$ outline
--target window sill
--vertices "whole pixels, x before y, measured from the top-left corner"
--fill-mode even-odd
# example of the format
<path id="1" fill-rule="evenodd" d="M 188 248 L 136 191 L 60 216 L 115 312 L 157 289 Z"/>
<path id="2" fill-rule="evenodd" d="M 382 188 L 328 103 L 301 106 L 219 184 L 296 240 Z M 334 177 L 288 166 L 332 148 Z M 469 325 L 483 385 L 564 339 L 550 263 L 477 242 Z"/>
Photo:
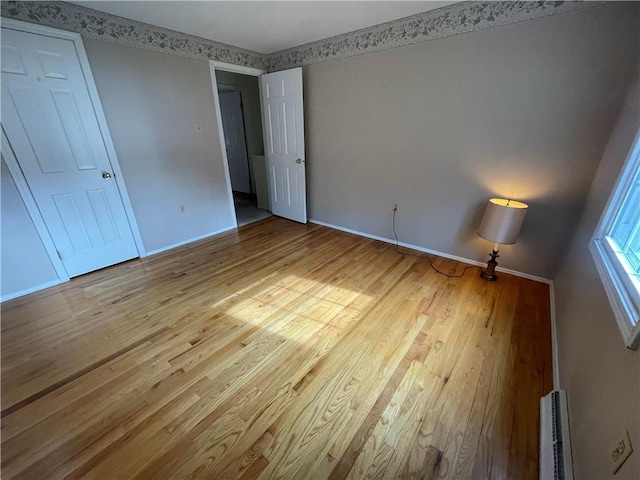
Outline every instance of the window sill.
<path id="1" fill-rule="evenodd" d="M 632 349 L 637 349 L 640 345 L 640 323 L 639 319 L 640 311 L 628 293 L 628 288 L 605 248 L 606 239 L 600 238 L 595 238 L 589 243 L 589 247 L 601 280 L 610 303 L 619 328 L 623 337 L 626 347 Z"/>

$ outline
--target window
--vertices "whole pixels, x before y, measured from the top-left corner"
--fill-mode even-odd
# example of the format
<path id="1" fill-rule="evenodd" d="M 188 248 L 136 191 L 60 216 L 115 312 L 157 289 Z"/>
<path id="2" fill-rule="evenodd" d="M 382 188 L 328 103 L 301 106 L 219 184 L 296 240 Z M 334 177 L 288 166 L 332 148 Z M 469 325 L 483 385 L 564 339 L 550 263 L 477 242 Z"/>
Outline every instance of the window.
<path id="1" fill-rule="evenodd" d="M 638 132 L 633 146 L 618 179 L 590 245 L 590 249 L 627 347 L 636 349 L 640 344 L 640 132 Z"/>

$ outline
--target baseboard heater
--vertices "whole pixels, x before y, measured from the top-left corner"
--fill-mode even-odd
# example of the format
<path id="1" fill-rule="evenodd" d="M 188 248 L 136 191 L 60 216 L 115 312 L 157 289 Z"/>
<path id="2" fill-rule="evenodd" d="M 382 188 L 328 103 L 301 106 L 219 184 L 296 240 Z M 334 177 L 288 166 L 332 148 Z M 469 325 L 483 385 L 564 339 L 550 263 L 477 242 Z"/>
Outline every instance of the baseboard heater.
<path id="1" fill-rule="evenodd" d="M 574 480 L 568 418 L 567 399 L 565 390 L 555 390 L 540 399 L 540 453 L 539 476 L 540 480 Z"/>

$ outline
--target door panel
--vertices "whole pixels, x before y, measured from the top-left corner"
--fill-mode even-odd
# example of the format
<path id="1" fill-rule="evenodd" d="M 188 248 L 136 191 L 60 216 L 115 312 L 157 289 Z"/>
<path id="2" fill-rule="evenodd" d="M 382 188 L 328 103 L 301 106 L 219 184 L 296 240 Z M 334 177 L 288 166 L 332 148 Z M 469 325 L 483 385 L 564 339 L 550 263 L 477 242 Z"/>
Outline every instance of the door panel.
<path id="1" fill-rule="evenodd" d="M 16 46 L 6 45 L 2 45 L 2 53 L 1 57 L 2 63 L 1 71 L 4 73 L 9 73 L 22 75 L 26 75 L 27 73 L 19 51 Z"/>
<path id="2" fill-rule="evenodd" d="M 98 227 L 104 243 L 109 244 L 121 240 L 115 220 L 114 213 L 108 200 L 107 195 L 104 189 L 96 189 L 92 190 L 87 190 L 87 196 L 94 216 L 98 223 Z"/>
<path id="3" fill-rule="evenodd" d="M 51 95 L 57 116 L 57 120 L 63 128 L 65 136 L 60 141 L 66 141 L 65 149 L 69 152 L 74 161 L 78 170 L 94 170 L 97 168 L 94 155 L 91 150 L 85 129 L 79 114 L 79 110 L 72 92 L 68 90 L 54 89 L 50 90 Z"/>
<path id="4" fill-rule="evenodd" d="M 38 50 L 36 52 L 44 77 L 49 78 L 64 79 L 68 79 L 60 54 L 52 52 Z"/>
<path id="5" fill-rule="evenodd" d="M 108 156 L 73 42 L 2 28 L 2 126 L 66 269 L 71 277 L 136 257 L 137 251 L 117 185 L 114 180 Z M 110 178 L 103 178 L 103 172 L 110 173 Z"/>
<path id="6" fill-rule="evenodd" d="M 290 203 L 290 192 L 289 171 L 287 168 L 283 168 L 279 166 L 272 166 L 273 172 L 274 181 L 276 186 L 275 191 L 276 199 L 275 197 L 276 202 L 281 203 Z"/>
<path id="7" fill-rule="evenodd" d="M 41 174 L 61 173 L 64 171 L 64 150 L 63 145 L 54 145 L 60 141 L 60 137 L 49 134 L 43 117 L 38 114 L 38 104 L 32 87 L 14 87 L 3 85 L 2 94 L 2 107 L 3 125 L 8 123 L 9 118 L 16 122 L 15 128 L 22 128 L 27 140 L 25 146 L 33 156 Z M 7 125 L 7 129 L 11 129 L 11 125 Z"/>
<path id="8" fill-rule="evenodd" d="M 261 84 L 266 147 L 265 155 L 267 159 L 272 213 L 303 223 L 307 223 L 306 202 L 306 178 L 302 84 L 302 70 L 298 68 L 264 75 L 261 78 Z"/>
<path id="9" fill-rule="evenodd" d="M 272 109 L 271 105 L 267 105 L 268 116 L 267 117 L 267 129 L 269 133 L 268 138 L 268 151 L 272 154 L 282 154 L 282 148 L 280 140 L 281 139 L 280 118 L 280 109 L 276 107 Z"/>
<path id="10" fill-rule="evenodd" d="M 289 154 L 289 152 L 298 152 L 297 143 L 297 123 L 295 105 L 291 104 L 283 104 L 282 108 L 283 110 L 283 116 L 285 143 L 285 154 Z"/>
<path id="11" fill-rule="evenodd" d="M 239 92 L 228 92 L 219 94 L 221 114 L 228 163 L 232 187 L 232 190 L 247 193 L 251 193 L 250 175 L 245 137 L 243 113 L 241 103 L 241 96 Z"/>
<path id="12" fill-rule="evenodd" d="M 51 196 L 54 202 L 58 213 L 62 221 L 65 232 L 74 252 L 77 252 L 92 248 L 91 242 L 73 195 L 71 194 L 58 194 Z"/>

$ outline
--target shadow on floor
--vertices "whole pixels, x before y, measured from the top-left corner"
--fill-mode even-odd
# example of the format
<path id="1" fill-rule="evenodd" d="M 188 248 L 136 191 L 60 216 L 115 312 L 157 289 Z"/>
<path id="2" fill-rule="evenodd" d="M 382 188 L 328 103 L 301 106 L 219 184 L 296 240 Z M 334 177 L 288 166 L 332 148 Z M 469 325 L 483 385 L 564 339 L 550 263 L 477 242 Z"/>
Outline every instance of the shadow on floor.
<path id="1" fill-rule="evenodd" d="M 238 226 L 249 224 L 267 217 L 271 215 L 271 212 L 257 207 L 257 202 L 256 195 L 233 191 L 233 193 L 237 222 Z"/>

